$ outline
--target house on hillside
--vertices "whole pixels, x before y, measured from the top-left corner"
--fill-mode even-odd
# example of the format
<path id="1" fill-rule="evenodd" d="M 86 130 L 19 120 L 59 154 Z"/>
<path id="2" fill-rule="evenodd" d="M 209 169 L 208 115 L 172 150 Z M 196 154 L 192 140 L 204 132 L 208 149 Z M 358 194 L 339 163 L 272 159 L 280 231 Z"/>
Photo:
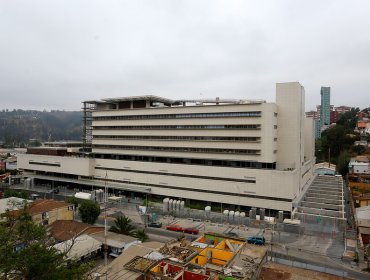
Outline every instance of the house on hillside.
<path id="1" fill-rule="evenodd" d="M 104 231 L 104 227 L 100 227 L 80 222 L 73 220 L 57 220 L 49 226 L 49 233 L 57 242 L 61 242 L 66 241 L 81 235 L 84 234 L 90 234 L 98 232 L 102 232 Z"/>
<path id="2" fill-rule="evenodd" d="M 53 223 L 58 220 L 74 220 L 74 204 L 63 202 L 65 201 L 59 201 L 47 199 L 39 199 L 34 201 L 30 205 L 27 210 L 28 214 L 31 216 L 33 221 L 44 225 L 48 225 Z M 13 215 L 18 215 L 20 210 L 12 211 Z"/>

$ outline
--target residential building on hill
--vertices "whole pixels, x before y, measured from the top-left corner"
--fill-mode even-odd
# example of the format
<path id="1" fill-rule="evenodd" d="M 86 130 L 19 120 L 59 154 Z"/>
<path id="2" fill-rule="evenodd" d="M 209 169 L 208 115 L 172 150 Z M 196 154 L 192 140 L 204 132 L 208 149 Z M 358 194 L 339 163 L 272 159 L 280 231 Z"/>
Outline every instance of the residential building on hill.
<path id="1" fill-rule="evenodd" d="M 19 155 L 18 164 L 30 178 L 36 180 L 51 181 L 88 188 L 95 187 L 103 187 L 106 182 L 109 188 L 136 194 L 145 194 L 153 196 L 178 198 L 190 201 L 199 201 L 290 211 L 294 200 L 313 176 L 314 152 L 314 126 L 313 119 L 305 117 L 305 97 L 304 88 L 297 82 L 281 83 L 276 85 L 276 102 L 267 102 L 259 100 L 173 100 L 155 96 L 141 96 L 103 99 L 84 102 L 84 143 L 85 157 L 72 155 L 68 151 L 45 155 L 39 150 L 30 150 L 27 154 Z"/>
<path id="2" fill-rule="evenodd" d="M 44 225 L 48 225 L 58 220 L 74 220 L 74 205 L 63 201 L 59 201 L 47 199 L 37 199 L 30 204 L 27 209 L 27 213 L 31 216 L 33 221 Z M 13 215 L 18 215 L 20 210 L 15 210 L 11 212 L 15 214 Z"/>

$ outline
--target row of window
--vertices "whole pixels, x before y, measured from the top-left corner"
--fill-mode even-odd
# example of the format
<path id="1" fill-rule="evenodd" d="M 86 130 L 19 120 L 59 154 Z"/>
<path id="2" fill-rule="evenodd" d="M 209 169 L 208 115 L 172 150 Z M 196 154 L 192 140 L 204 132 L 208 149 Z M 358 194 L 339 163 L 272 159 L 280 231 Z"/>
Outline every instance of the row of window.
<path id="1" fill-rule="evenodd" d="M 143 129 L 148 130 L 146 129 L 157 130 L 161 130 L 184 129 L 233 129 L 256 130 L 260 130 L 262 125 L 258 124 L 252 124 L 250 125 L 161 125 L 139 126 L 93 126 L 94 130 L 133 130 L 137 129 L 139 130 Z"/>
<path id="2" fill-rule="evenodd" d="M 59 167 L 62 165 L 59 163 L 53 163 L 41 162 L 29 161 L 29 164 L 32 165 L 41 165 L 48 166 Z"/>
<path id="3" fill-rule="evenodd" d="M 128 181 L 120 180 L 111 180 L 111 179 L 107 182 L 113 182 L 129 184 L 138 185 L 149 187 L 154 187 L 170 189 L 177 190 L 195 192 L 206 193 L 222 195 L 231 196 L 245 197 L 249 198 L 258 199 L 272 200 L 276 201 L 291 202 L 292 200 L 290 199 L 274 197 L 256 195 L 241 193 L 234 193 L 219 191 L 212 190 L 198 189 L 194 189 L 175 186 L 164 185 L 154 184 L 148 184 L 137 182 Z M 98 178 L 94 177 L 95 180 L 107 181 L 105 179 Z"/>
<path id="4" fill-rule="evenodd" d="M 127 140 L 125 139 L 132 140 L 179 140 L 202 141 L 224 141 L 245 142 L 257 142 L 261 140 L 261 137 L 230 137 L 208 136 L 152 136 L 130 135 L 94 135 L 93 138 L 96 139 L 108 139 Z"/>
<path id="5" fill-rule="evenodd" d="M 101 159 L 122 160 L 129 161 L 152 162 L 174 164 L 196 165 L 205 166 L 211 166 L 224 167 L 239 168 L 262 169 L 276 169 L 276 162 L 268 163 L 265 162 L 249 161 L 219 160 L 190 158 L 174 157 L 149 156 L 135 155 L 121 155 L 113 154 L 95 153 L 94 158 Z"/>
<path id="6" fill-rule="evenodd" d="M 210 180 L 227 181 L 235 182 L 250 183 L 256 183 L 256 179 L 245 179 L 225 178 L 221 177 L 201 176 L 193 175 L 172 173 L 164 172 L 144 171 L 140 170 L 124 169 L 111 168 L 101 167 L 97 167 L 94 169 L 107 170 L 113 171 L 128 172 L 144 174 L 159 175 L 160 175 L 189 178 L 206 179 Z"/>
<path id="7" fill-rule="evenodd" d="M 250 112 L 233 112 L 211 113 L 200 113 L 178 114 L 167 114 L 145 115 L 136 115 L 114 116 L 105 116 L 93 117 L 94 122 L 95 121 L 118 120 L 126 120 L 149 119 L 169 119 L 192 118 L 210 118 L 233 117 L 261 117 L 261 111 L 254 111 Z"/>
<path id="8" fill-rule="evenodd" d="M 261 150 L 257 149 L 228 149 L 206 148 L 183 147 L 168 147 L 152 146 L 148 146 L 114 145 L 106 145 L 94 144 L 91 148 L 102 149 L 107 149 L 130 150 L 135 150 L 154 151 L 177 152 L 188 152 L 211 153 L 217 153 L 238 154 L 242 154 L 259 155 Z"/>

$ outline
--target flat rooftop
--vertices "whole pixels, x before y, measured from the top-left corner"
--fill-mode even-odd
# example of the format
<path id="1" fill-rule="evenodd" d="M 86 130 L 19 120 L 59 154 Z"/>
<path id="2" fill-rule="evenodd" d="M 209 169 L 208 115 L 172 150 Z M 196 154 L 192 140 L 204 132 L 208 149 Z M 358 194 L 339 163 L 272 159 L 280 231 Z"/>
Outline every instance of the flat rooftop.
<path id="1" fill-rule="evenodd" d="M 144 95 L 140 96 L 130 96 L 126 97 L 106 98 L 99 100 L 93 100 L 85 101 L 82 103 L 99 104 L 111 104 L 125 102 L 129 102 L 134 101 L 132 102 L 148 101 L 154 103 L 161 103 L 167 106 L 177 105 L 181 105 L 185 106 L 186 103 L 193 103 L 197 105 L 214 104 L 258 104 L 267 102 L 262 100 L 255 100 L 233 99 L 223 99 L 219 98 L 209 99 L 170 99 L 154 95 Z"/>

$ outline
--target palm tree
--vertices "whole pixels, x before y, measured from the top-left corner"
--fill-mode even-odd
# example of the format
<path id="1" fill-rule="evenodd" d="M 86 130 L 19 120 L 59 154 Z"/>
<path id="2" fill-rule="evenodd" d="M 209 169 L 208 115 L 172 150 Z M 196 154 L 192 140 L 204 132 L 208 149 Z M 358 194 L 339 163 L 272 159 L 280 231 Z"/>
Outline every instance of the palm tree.
<path id="1" fill-rule="evenodd" d="M 142 242 L 144 242 L 148 240 L 149 238 L 145 231 L 143 230 L 136 230 L 134 234 L 135 237 Z"/>
<path id="2" fill-rule="evenodd" d="M 110 227 L 109 231 L 114 232 L 120 234 L 129 235 L 133 235 L 135 227 L 131 224 L 132 220 L 125 216 L 118 216 L 114 222 L 116 224 Z"/>

